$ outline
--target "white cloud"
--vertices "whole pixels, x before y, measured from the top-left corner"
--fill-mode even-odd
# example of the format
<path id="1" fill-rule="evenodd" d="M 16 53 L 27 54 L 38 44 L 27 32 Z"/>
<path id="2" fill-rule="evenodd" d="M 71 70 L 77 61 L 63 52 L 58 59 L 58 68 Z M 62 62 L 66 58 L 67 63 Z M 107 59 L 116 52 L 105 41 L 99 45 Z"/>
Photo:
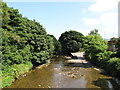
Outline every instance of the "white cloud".
<path id="1" fill-rule="evenodd" d="M 86 24 L 87 28 L 92 29 L 90 28 L 94 29 L 96 28 L 100 31 L 99 32 L 102 36 L 103 37 L 110 38 L 114 36 L 115 35 L 116 36 L 117 36 L 118 30 L 118 12 L 117 12 L 114 10 L 119 8 L 117 8 L 118 4 L 118 1 L 120 1 L 120 0 L 99 0 L 95 0 L 95 3 L 90 5 L 86 10 L 92 11 L 92 13 L 96 14 L 94 15 L 99 14 L 101 14 L 97 17 L 93 15 L 93 17 L 89 17 L 90 15 L 88 17 L 84 17 L 83 20 L 85 26 Z M 114 33 L 114 35 L 112 34 Z M 104 35 L 105 33 L 105 37 Z"/>
<path id="2" fill-rule="evenodd" d="M 90 29 L 94 29 L 97 28 L 102 36 L 104 37 L 104 33 L 105 33 L 107 38 L 109 38 L 113 37 L 113 31 L 115 36 L 116 35 L 117 37 L 118 29 L 118 17 L 117 13 L 109 12 L 108 13 L 104 13 L 97 18 L 96 19 L 92 18 L 83 18 L 83 21 L 86 26 Z"/>
<path id="3" fill-rule="evenodd" d="M 105 13 L 101 15 L 100 18 L 101 23 L 107 24 L 111 24 L 111 25 L 117 22 L 118 18 L 118 14 L 116 13 Z"/>
<path id="4" fill-rule="evenodd" d="M 103 12 L 114 8 L 117 7 L 118 3 L 119 0 L 96 0 L 96 2 L 90 6 L 89 6 L 88 10 L 98 12 Z"/>
<path id="5" fill-rule="evenodd" d="M 97 25 L 100 23 L 99 20 L 95 19 L 87 18 L 83 18 L 84 24 L 88 26 L 94 25 L 92 26 Z"/>
<path id="6" fill-rule="evenodd" d="M 91 25 L 93 25 L 94 26 L 99 24 L 110 25 L 117 23 L 118 19 L 118 14 L 116 13 L 110 12 L 108 13 L 104 13 L 99 17 L 97 19 L 91 18 L 83 18 L 84 24 L 88 26 Z"/>

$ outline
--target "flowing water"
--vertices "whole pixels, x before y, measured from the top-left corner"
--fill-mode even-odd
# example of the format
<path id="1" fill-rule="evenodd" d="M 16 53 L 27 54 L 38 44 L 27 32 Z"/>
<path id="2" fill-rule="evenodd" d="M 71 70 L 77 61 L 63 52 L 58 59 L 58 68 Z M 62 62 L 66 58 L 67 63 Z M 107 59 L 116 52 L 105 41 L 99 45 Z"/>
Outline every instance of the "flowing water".
<path id="1" fill-rule="evenodd" d="M 82 64 L 76 65 L 78 64 L 68 64 L 64 61 L 67 61 L 62 57 L 56 57 L 58 58 L 53 58 L 53 59 L 50 64 L 46 65 L 45 65 L 41 68 L 37 68 L 27 73 L 26 76 L 22 77 L 21 77 L 18 79 L 10 86 L 7 88 L 89 88 L 108 88 L 108 89 L 105 90 L 109 90 L 109 88 L 113 88 L 112 90 L 116 90 L 116 88 L 120 88 L 112 79 L 112 77 L 108 76 L 104 73 L 94 68 L 92 65 L 88 64 L 80 65 Z"/>

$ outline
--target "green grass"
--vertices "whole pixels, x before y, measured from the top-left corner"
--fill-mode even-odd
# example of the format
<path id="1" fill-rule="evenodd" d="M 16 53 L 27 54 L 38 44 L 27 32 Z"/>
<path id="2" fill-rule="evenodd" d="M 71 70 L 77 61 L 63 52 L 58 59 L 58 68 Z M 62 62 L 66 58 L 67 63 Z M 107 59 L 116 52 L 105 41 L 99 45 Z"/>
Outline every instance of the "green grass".
<path id="1" fill-rule="evenodd" d="M 5 69 L 7 70 L 3 71 L 2 76 L 2 86 L 3 88 L 11 85 L 11 84 L 14 80 L 14 79 L 19 77 L 21 75 L 30 70 L 33 66 L 31 62 L 27 62 L 24 64 L 15 64 L 10 67 L 9 67 Z"/>

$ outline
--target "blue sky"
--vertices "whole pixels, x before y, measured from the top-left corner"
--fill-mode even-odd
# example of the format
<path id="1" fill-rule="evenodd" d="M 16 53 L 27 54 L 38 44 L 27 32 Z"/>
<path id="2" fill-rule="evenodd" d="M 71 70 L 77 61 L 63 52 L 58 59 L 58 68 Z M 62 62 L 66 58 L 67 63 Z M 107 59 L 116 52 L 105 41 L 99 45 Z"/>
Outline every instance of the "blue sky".
<path id="1" fill-rule="evenodd" d="M 40 23 L 46 29 L 47 33 L 52 34 L 58 39 L 63 32 L 71 30 L 75 30 L 80 32 L 86 35 L 92 30 L 96 28 L 97 29 L 98 29 L 103 38 L 110 38 L 114 36 L 117 36 L 118 31 L 117 18 L 117 2 L 115 3 L 111 2 L 114 0 L 108 1 L 110 2 L 109 5 L 106 1 L 106 4 L 97 0 L 98 1 L 90 2 L 7 2 L 7 5 L 16 9 L 18 9 L 23 16 L 28 18 L 32 20 L 34 19 Z"/>

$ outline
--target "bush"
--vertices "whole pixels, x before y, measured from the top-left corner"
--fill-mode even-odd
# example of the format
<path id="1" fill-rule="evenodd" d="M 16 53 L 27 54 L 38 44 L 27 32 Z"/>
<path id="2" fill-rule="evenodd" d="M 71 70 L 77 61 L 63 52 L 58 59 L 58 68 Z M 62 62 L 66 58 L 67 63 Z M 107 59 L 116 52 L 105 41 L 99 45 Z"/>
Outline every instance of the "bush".
<path id="1" fill-rule="evenodd" d="M 107 67 L 106 69 L 109 73 L 110 71 L 110 74 L 114 76 L 119 78 L 120 74 L 120 58 L 112 58 L 108 61 L 107 62 Z"/>
<path id="2" fill-rule="evenodd" d="M 14 79 L 13 76 L 5 76 L 7 77 L 2 77 L 2 86 L 3 88 L 9 86 L 10 86 Z"/>
<path id="3" fill-rule="evenodd" d="M 97 59 L 96 57 L 97 62 L 96 62 L 98 66 L 102 67 L 100 68 L 105 68 L 108 60 L 110 60 L 110 59 L 114 53 L 114 52 L 109 51 L 105 51 L 97 54 L 96 55 Z"/>

